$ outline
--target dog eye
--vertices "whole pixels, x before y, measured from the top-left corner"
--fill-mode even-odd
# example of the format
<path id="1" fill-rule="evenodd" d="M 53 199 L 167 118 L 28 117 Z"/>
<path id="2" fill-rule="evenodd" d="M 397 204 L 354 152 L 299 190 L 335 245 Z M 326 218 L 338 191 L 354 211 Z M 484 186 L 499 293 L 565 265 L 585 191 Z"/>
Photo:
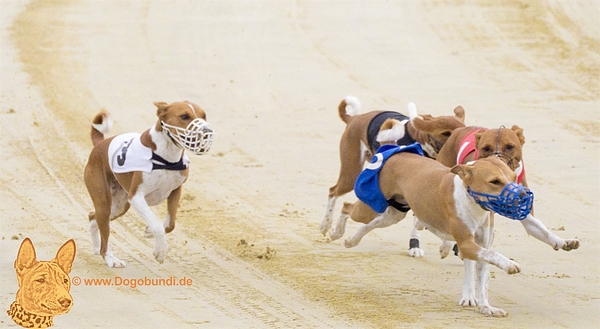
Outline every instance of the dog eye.
<path id="1" fill-rule="evenodd" d="M 442 136 L 447 137 L 451 136 L 451 132 L 447 131 L 445 132 L 444 132 L 441 134 Z"/>
<path id="2" fill-rule="evenodd" d="M 44 278 L 40 278 L 40 279 L 35 280 L 36 282 L 43 283 L 45 282 L 45 279 Z"/>
<path id="3" fill-rule="evenodd" d="M 181 114 L 180 119 L 186 121 L 190 119 L 190 116 L 186 114 L 182 115 Z"/>
<path id="4" fill-rule="evenodd" d="M 508 151 L 512 151 L 514 148 L 514 146 L 512 145 L 506 145 L 505 150 Z"/>
<path id="5" fill-rule="evenodd" d="M 492 150 L 490 146 L 485 146 L 482 150 L 482 151 L 487 152 L 491 152 Z"/>
<path id="6" fill-rule="evenodd" d="M 492 184 L 495 185 L 500 185 L 501 183 L 502 182 L 498 179 L 495 179 L 489 182 Z"/>

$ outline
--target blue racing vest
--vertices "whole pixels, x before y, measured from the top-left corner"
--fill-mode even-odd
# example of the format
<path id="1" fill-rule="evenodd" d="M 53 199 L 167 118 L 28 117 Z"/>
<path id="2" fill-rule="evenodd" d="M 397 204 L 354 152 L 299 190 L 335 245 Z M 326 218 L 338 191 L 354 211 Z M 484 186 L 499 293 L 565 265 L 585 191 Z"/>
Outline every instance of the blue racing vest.
<path id="1" fill-rule="evenodd" d="M 406 146 L 388 145 L 382 145 L 377 151 L 372 160 L 360 174 L 357 179 L 354 188 L 355 193 L 358 198 L 378 213 L 383 213 L 390 204 L 398 204 L 393 200 L 387 200 L 380 189 L 378 177 L 380 170 L 389 157 L 397 153 L 402 152 L 409 152 L 424 156 L 421 146 L 417 142 Z M 404 208 L 409 209 L 405 205 Z"/>

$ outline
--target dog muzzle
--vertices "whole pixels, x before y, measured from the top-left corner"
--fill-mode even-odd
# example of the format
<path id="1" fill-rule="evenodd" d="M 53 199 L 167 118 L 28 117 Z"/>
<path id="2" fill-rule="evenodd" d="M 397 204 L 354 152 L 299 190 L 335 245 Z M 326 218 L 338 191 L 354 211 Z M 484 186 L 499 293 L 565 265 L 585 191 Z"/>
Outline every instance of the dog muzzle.
<path id="1" fill-rule="evenodd" d="M 505 186 L 499 195 L 486 194 L 473 191 L 469 188 L 468 193 L 474 198 L 476 202 L 484 208 L 514 220 L 522 220 L 526 218 L 532 210 L 534 195 L 529 189 L 521 185 L 511 182 Z"/>
<path id="2" fill-rule="evenodd" d="M 201 155 L 209 151 L 212 145 L 214 134 L 207 122 L 200 118 L 196 118 L 190 122 L 186 128 L 183 128 L 171 125 L 161 121 L 161 125 L 167 133 L 179 146 L 192 152 L 197 155 Z"/>

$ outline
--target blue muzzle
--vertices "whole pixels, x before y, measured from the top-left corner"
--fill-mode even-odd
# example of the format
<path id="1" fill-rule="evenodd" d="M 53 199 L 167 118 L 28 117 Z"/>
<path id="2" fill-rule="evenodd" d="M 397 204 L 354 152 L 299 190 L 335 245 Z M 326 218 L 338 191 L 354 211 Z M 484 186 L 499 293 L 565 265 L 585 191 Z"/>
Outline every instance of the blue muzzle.
<path id="1" fill-rule="evenodd" d="M 534 198 L 534 194 L 527 188 L 521 185 L 511 182 L 505 186 L 499 195 L 495 195 L 476 192 L 468 188 L 468 193 L 474 198 L 477 203 L 486 209 L 515 220 L 523 220 L 528 216 L 532 209 Z"/>

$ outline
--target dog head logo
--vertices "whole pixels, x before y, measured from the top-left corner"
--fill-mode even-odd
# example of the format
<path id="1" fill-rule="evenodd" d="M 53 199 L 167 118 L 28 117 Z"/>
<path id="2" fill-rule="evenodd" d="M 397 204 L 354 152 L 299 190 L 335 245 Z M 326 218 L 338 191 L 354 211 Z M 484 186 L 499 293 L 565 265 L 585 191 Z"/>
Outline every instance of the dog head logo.
<path id="1" fill-rule="evenodd" d="M 68 313 L 74 302 L 69 292 L 71 284 L 69 275 L 75 257 L 76 247 L 74 240 L 67 241 L 58 251 L 54 259 L 50 261 L 38 261 L 36 257 L 36 251 L 30 239 L 26 238 L 21 245 L 14 265 L 18 282 L 19 288 L 16 294 L 16 301 L 11 304 L 10 308 L 7 312 L 16 324 L 26 328 L 45 328 L 53 326 L 53 316 Z"/>

